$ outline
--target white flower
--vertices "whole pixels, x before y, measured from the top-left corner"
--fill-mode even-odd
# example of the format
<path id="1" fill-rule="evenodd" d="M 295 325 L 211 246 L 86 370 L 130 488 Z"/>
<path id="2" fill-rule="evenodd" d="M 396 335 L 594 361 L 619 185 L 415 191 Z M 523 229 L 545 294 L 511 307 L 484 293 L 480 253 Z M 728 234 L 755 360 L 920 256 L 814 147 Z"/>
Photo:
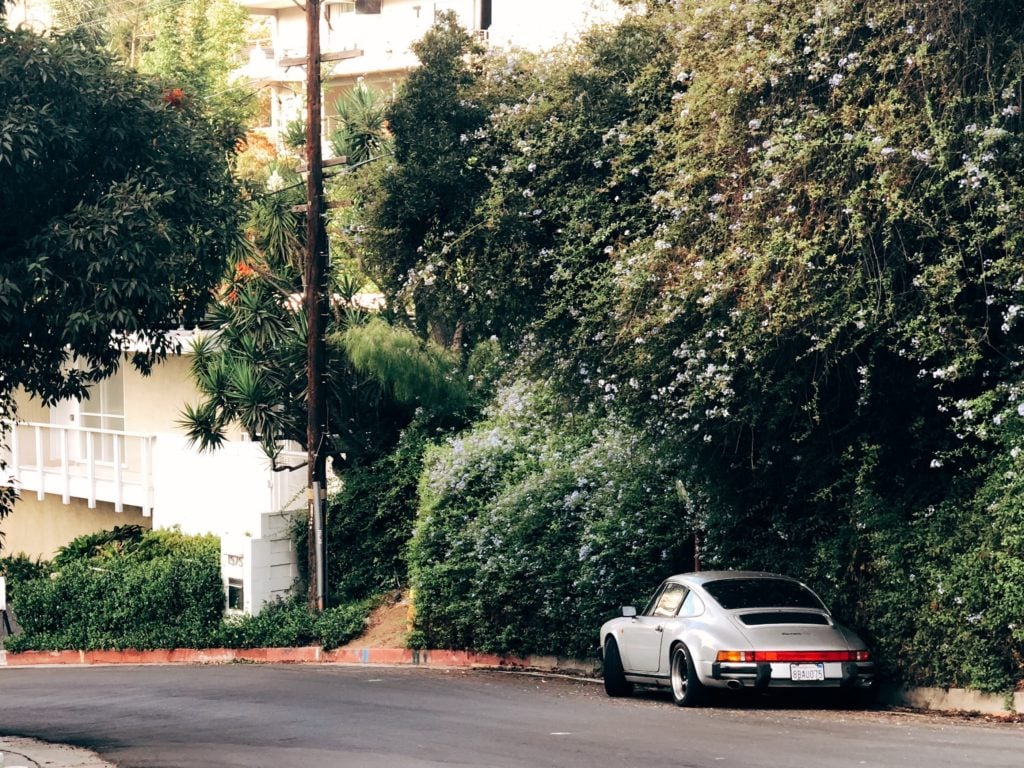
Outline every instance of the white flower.
<path id="1" fill-rule="evenodd" d="M 267 190 L 271 192 L 275 192 L 284 188 L 285 184 L 284 180 L 280 175 L 276 168 L 267 180 L 266 185 Z"/>

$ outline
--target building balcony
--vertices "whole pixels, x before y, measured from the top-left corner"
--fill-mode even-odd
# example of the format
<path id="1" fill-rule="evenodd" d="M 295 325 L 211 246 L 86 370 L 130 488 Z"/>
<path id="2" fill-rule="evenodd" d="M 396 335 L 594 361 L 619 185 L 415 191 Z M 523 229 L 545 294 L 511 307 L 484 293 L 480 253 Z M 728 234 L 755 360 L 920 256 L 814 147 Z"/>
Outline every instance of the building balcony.
<path id="1" fill-rule="evenodd" d="M 48 494 L 61 497 L 65 505 L 73 498 L 88 500 L 88 508 L 95 508 L 98 501 L 110 503 L 121 513 L 126 505 L 139 508 L 146 517 L 152 514 L 154 500 L 153 453 L 156 435 L 30 422 L 4 422 L 7 445 L 3 452 L 9 478 L 1 478 L 6 485 L 15 487 L 20 493 L 35 492 L 41 501 Z"/>

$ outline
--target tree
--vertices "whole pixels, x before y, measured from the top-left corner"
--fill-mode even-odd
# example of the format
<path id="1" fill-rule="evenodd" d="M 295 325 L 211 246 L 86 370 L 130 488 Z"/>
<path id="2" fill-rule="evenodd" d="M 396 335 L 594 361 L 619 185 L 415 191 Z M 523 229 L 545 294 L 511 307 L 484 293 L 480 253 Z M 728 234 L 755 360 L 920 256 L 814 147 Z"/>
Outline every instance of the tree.
<path id="1" fill-rule="evenodd" d="M 207 111 L 219 126 L 225 141 L 231 143 L 242 133 L 245 125 L 255 112 L 256 100 L 245 84 L 231 75 L 244 61 L 248 15 L 246 9 L 232 0 L 173 0 L 170 4 L 161 6 L 152 19 L 153 33 L 139 60 L 138 67 L 140 71 L 158 76 L 168 87 L 181 89 L 185 97 L 203 100 Z"/>
<path id="2" fill-rule="evenodd" d="M 174 347 L 170 330 L 198 322 L 237 238 L 235 223 L 237 196 L 223 146 L 212 131 L 199 104 L 161 90 L 152 80 L 126 70 L 82 35 L 42 36 L 0 28 L 0 337 L 0 417 L 13 414 L 13 393 L 19 388 L 47 403 L 86 396 L 88 386 L 117 370 L 129 346 L 131 363 L 145 373 Z M 8 510 L 7 500 L 0 499 L 0 513 Z"/>
<path id="3" fill-rule="evenodd" d="M 301 307 L 302 265 L 305 249 L 305 223 L 293 210 L 303 200 L 302 181 L 288 161 L 250 135 L 235 167 L 247 194 L 246 254 L 235 263 L 233 277 L 222 285 L 206 322 L 217 332 L 196 345 L 192 374 L 204 401 L 186 406 L 181 419 L 192 441 L 203 449 L 215 449 L 223 443 L 229 425 L 240 425 L 275 461 L 288 441 L 306 447 L 307 323 Z M 332 218 L 332 301 L 327 333 L 327 376 L 324 382 L 330 432 L 323 450 L 339 472 L 369 463 L 392 447 L 419 407 L 431 414 L 461 413 L 468 401 L 468 388 L 457 359 L 386 320 L 383 313 L 362 307 L 356 297 L 365 279 L 350 271 L 360 253 L 358 205 L 342 208 Z M 367 160 L 388 149 L 388 136 L 381 116 L 382 97 L 370 91 L 352 97 L 341 110 L 347 150 L 365 151 Z M 332 182 L 332 195 L 349 199 L 368 165 L 347 166 Z"/>
<path id="4" fill-rule="evenodd" d="M 483 128 L 487 116 L 474 66 L 466 57 L 481 51 L 452 13 L 441 14 L 427 35 L 412 47 L 422 65 L 404 82 L 396 99 L 385 115 L 394 135 L 394 160 L 375 182 L 375 192 L 367 195 L 365 212 L 368 228 L 368 245 L 363 264 L 396 306 L 409 306 L 421 337 L 428 334 L 445 346 L 458 344 L 464 307 L 459 292 L 446 290 L 457 281 L 432 272 L 435 267 L 457 272 L 457 264 L 440 256 L 447 236 L 462 228 L 478 197 L 486 188 L 487 173 L 474 162 L 474 145 L 468 138 Z"/>
<path id="5" fill-rule="evenodd" d="M 205 400 L 185 407 L 182 421 L 192 442 L 206 450 L 222 446 L 228 426 L 238 423 L 275 461 L 289 441 L 306 447 L 306 322 L 287 284 L 260 264 L 239 263 L 236 279 L 209 316 L 218 331 L 195 345 L 192 375 Z M 418 408 L 442 414 L 462 412 L 469 399 L 468 387 L 459 373 L 458 361 L 434 345 L 423 343 L 406 330 L 389 324 L 358 306 L 354 299 L 354 283 L 342 280 L 335 296 L 334 309 L 328 328 L 326 394 L 329 417 L 329 432 L 324 450 L 338 472 L 370 462 L 391 448 Z"/>
<path id="6" fill-rule="evenodd" d="M 51 0 L 54 14 L 55 25 L 60 29 L 67 30 L 78 28 L 87 29 L 104 40 L 104 45 L 122 61 L 132 67 L 136 67 L 148 40 L 152 39 L 152 17 L 151 4 L 145 0 Z"/>

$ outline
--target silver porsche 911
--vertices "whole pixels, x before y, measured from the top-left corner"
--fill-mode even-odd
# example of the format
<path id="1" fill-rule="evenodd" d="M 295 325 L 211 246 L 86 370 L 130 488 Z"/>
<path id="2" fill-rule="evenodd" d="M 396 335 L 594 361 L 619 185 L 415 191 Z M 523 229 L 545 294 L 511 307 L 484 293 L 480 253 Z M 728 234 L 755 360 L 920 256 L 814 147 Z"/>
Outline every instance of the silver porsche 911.
<path id="1" fill-rule="evenodd" d="M 622 615 L 603 624 L 600 631 L 600 651 L 603 661 L 605 691 L 611 696 L 628 696 L 636 683 L 670 688 L 677 706 L 694 706 L 703 702 L 708 689 L 779 688 L 846 688 L 863 702 L 875 685 L 874 663 L 865 644 L 854 632 L 836 623 L 827 608 L 811 590 L 795 579 L 771 573 L 735 571 L 709 571 L 672 576 L 663 582 L 642 612 L 630 606 L 621 608 Z"/>

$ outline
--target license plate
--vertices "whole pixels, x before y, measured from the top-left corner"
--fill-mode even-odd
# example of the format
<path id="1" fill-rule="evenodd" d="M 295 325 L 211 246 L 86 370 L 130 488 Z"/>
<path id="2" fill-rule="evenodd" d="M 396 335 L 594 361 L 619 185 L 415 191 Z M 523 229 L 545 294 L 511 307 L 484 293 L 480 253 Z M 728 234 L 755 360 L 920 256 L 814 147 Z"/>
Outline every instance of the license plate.
<path id="1" fill-rule="evenodd" d="M 795 681 L 822 681 L 825 679 L 824 668 L 824 664 L 820 663 L 812 663 L 810 664 L 791 664 L 791 679 Z"/>

